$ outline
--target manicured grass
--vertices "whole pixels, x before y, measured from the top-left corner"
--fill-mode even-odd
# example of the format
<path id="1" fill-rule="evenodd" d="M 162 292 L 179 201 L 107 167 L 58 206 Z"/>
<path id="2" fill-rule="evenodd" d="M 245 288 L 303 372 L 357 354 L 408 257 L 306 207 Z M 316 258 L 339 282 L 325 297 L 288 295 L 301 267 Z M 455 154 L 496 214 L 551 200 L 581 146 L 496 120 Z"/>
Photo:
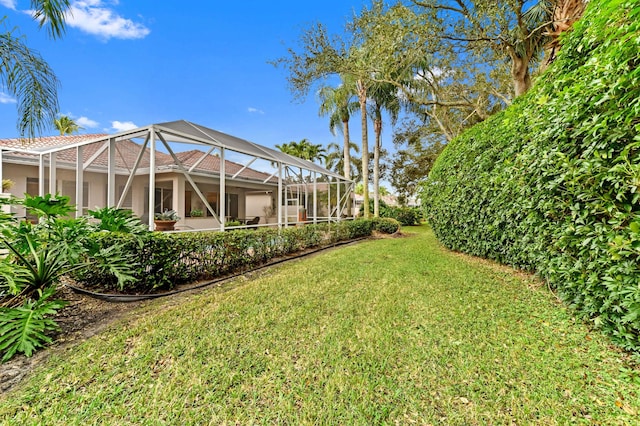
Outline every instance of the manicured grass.
<path id="1" fill-rule="evenodd" d="M 575 321 L 545 288 L 509 269 L 442 250 L 427 227 L 410 228 L 413 237 L 370 241 L 341 248 L 272 269 L 256 279 L 239 280 L 234 284 L 188 297 L 158 302 L 112 330 L 55 356 L 21 388 L 0 399 L 0 424 L 255 424 L 565 424 L 569 423 L 630 424 L 640 420 L 640 371 L 627 365 L 624 354 L 610 347 L 606 338 Z"/>

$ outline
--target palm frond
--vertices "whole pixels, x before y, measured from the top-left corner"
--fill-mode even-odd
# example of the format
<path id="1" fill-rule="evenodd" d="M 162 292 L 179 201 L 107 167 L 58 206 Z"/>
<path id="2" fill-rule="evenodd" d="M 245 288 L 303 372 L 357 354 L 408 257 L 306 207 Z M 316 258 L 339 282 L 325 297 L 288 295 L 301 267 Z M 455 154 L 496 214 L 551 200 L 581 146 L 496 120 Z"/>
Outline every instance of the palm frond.
<path id="1" fill-rule="evenodd" d="M 30 139 L 40 134 L 51 125 L 55 119 L 58 109 L 59 111 L 57 93 L 59 83 L 57 78 L 49 66 L 38 53 L 28 48 L 20 38 L 16 38 L 10 32 L 0 34 L 0 81 L 4 83 L 10 93 L 16 97 L 18 108 L 18 129 L 21 136 L 26 136 Z"/>

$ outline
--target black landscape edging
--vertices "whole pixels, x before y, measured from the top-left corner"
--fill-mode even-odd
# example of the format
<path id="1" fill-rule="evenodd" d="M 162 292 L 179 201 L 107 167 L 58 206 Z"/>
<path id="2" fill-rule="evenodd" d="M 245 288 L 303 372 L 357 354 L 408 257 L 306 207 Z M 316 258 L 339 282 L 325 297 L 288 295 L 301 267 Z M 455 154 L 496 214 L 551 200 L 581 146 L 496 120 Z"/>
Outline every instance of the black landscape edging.
<path id="1" fill-rule="evenodd" d="M 369 237 L 362 237 L 355 239 L 336 243 L 321 247 L 315 250 L 305 252 L 291 257 L 283 258 L 246 270 L 205 282 L 195 286 L 163 293 L 138 295 L 116 294 L 109 294 L 93 292 L 85 289 L 68 284 L 64 284 L 76 293 L 82 294 L 97 299 L 113 303 L 134 302 L 159 298 L 199 289 L 224 282 L 238 277 L 243 275 L 276 265 L 288 261 L 297 259 L 329 249 L 361 241 Z"/>

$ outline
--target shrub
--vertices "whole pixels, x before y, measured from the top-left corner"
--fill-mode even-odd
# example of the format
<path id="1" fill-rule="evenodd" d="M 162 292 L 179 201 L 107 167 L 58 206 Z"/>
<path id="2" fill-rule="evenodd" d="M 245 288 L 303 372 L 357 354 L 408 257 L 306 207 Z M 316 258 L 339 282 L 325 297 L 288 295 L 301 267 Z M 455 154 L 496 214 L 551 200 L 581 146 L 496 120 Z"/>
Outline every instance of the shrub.
<path id="1" fill-rule="evenodd" d="M 374 218 L 372 221 L 375 230 L 384 233 L 388 234 L 392 234 L 398 231 L 400 227 L 400 223 L 396 219 L 390 218 Z"/>
<path id="2" fill-rule="evenodd" d="M 528 94 L 516 100 L 511 107 L 474 127 L 449 144 L 436 162 L 421 193 L 428 220 L 440 240 L 450 248 L 485 257 L 537 272 L 582 316 L 611 334 L 616 342 L 629 349 L 640 350 L 640 182 L 640 61 L 637 53 L 640 49 L 640 6 L 630 1 L 589 2 L 586 13 L 567 37 L 557 60 Z"/>
<path id="3" fill-rule="evenodd" d="M 112 272 L 96 267 L 83 270 L 74 276 L 79 281 L 90 287 L 111 290 L 146 292 L 161 288 L 167 289 L 179 284 L 205 279 L 211 279 L 228 273 L 264 263 L 274 258 L 312 247 L 371 235 L 375 223 L 373 220 L 357 219 L 352 221 L 344 221 L 336 223 L 290 227 L 280 230 L 272 228 L 264 228 L 253 230 L 235 230 L 227 232 L 165 233 L 149 233 L 142 238 L 142 244 L 139 244 L 140 238 L 129 234 L 109 233 L 97 233 L 93 235 L 94 242 L 98 247 L 107 248 L 113 245 L 124 248 L 128 255 L 138 260 L 133 280 L 123 285 Z M 396 225 L 392 232 L 398 229 L 397 222 L 393 221 Z M 384 229 L 393 229 L 388 224 Z"/>
<path id="4" fill-rule="evenodd" d="M 410 226 L 419 224 L 421 217 L 420 209 L 415 208 L 390 206 L 382 200 L 379 200 L 379 214 L 381 218 L 392 218 L 397 220 L 402 226 Z M 369 206 L 370 212 L 374 212 L 374 201 L 370 199 L 369 202 L 370 208 Z M 364 215 L 364 207 L 360 205 L 360 215 Z"/>
<path id="5" fill-rule="evenodd" d="M 411 226 L 419 224 L 419 218 L 417 209 L 413 208 L 405 207 L 395 207 L 390 209 L 390 215 L 387 217 L 391 217 L 395 219 L 403 226 Z"/>

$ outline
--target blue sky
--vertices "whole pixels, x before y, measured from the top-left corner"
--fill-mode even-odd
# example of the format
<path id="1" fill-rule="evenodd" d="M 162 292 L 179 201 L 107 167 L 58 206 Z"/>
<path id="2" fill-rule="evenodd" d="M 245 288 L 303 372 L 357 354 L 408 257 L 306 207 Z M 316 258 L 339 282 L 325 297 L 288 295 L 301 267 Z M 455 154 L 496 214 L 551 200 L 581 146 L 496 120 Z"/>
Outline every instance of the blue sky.
<path id="1" fill-rule="evenodd" d="M 184 119 L 268 146 L 305 138 L 314 143 L 326 145 L 332 141 L 341 142 L 341 135 L 333 136 L 328 129 L 328 119 L 318 117 L 318 105 L 312 93 L 303 103 L 294 101 L 287 86 L 285 70 L 267 63 L 286 54 L 286 49 L 295 45 L 303 29 L 318 21 L 328 26 L 332 33 L 342 32 L 346 21 L 364 6 L 369 4 L 369 0 L 306 2 L 283 0 L 269 2 L 254 0 L 238 2 L 202 0 L 184 1 L 119 0 L 73 0 L 73 17 L 69 18 L 67 31 L 63 39 L 51 40 L 24 11 L 29 8 L 29 0 L 0 0 L 0 17 L 7 15 L 3 30 L 13 28 L 26 37 L 26 44 L 40 53 L 54 70 L 61 82 L 59 93 L 61 113 L 72 117 L 85 128 L 81 133 L 113 132 L 160 122 Z M 0 86 L 0 138 L 16 137 L 16 104 Z M 353 118 L 351 140 L 359 144 L 359 115 Z M 385 147 L 391 150 L 391 128 L 384 133 Z"/>

